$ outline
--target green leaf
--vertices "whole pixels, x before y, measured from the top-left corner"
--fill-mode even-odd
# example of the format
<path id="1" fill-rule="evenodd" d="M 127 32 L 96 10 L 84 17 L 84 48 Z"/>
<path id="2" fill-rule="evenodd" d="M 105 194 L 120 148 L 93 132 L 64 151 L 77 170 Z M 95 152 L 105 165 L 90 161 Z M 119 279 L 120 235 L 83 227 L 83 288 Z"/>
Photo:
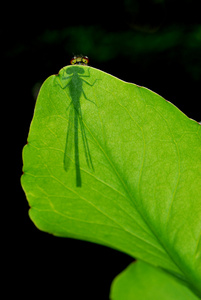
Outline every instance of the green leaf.
<path id="1" fill-rule="evenodd" d="M 194 290 L 201 295 L 201 240 L 200 236 L 201 224 L 201 125 L 190 119 L 174 106 L 155 93 L 145 88 L 122 81 L 108 74 L 90 67 L 82 66 L 69 66 L 62 69 L 58 75 L 49 77 L 44 83 L 40 91 L 29 133 L 28 142 L 23 151 L 24 171 L 22 178 L 22 184 L 31 208 L 29 213 L 31 218 L 38 228 L 58 236 L 76 238 L 98 243 L 117 249 L 151 264 L 165 269 L 186 282 Z"/>
<path id="2" fill-rule="evenodd" d="M 195 300 L 199 298 L 194 295 L 187 287 L 183 285 L 178 281 L 174 280 L 174 278 L 163 271 L 141 261 L 136 262 L 131 264 L 121 273 L 115 278 L 111 287 L 110 300 L 135 300 L 133 299 L 141 300 L 162 300 L 174 300 L 172 299 L 181 300 Z"/>

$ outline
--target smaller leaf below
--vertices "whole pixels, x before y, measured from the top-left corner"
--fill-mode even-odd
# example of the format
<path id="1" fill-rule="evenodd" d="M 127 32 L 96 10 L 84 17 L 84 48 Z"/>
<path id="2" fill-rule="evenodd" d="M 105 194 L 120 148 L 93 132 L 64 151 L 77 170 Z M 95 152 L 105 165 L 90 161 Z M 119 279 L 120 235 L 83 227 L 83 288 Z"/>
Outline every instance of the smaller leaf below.
<path id="1" fill-rule="evenodd" d="M 170 275 L 159 269 L 155 268 L 148 264 L 141 261 L 136 261 L 138 262 L 133 263 L 115 278 L 112 284 L 111 288 L 110 299 L 113 300 L 162 300 L 160 299 L 167 300 L 198 300 L 199 298 L 194 295 L 187 287 L 181 284 Z"/>

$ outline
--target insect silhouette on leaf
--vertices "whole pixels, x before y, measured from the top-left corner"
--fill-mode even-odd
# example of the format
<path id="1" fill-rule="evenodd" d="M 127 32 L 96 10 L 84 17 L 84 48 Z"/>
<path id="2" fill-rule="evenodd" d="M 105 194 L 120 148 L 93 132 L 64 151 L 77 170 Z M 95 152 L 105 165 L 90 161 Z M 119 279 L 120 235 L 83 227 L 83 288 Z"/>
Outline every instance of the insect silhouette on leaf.
<path id="1" fill-rule="evenodd" d="M 79 130 L 80 128 L 84 150 L 86 162 L 89 169 L 94 170 L 91 154 L 90 153 L 88 141 L 86 136 L 85 127 L 83 122 L 81 104 L 80 100 L 82 95 L 86 100 L 91 102 L 94 105 L 96 105 L 92 100 L 88 98 L 84 91 L 83 86 L 83 82 L 91 87 L 95 84 L 98 79 L 97 79 L 91 84 L 83 78 L 90 77 L 90 73 L 88 69 L 89 75 L 85 74 L 84 68 L 76 65 L 66 69 L 66 78 L 65 75 L 62 78 L 62 82 L 68 80 L 66 84 L 61 86 L 64 89 L 68 88 L 71 101 L 67 109 L 69 112 L 69 119 L 64 152 L 64 157 L 63 161 L 64 169 L 66 172 L 69 170 L 70 162 L 74 160 L 75 164 L 76 180 L 76 186 L 81 188 L 82 184 L 80 167 L 79 144 Z M 73 143 L 74 145 L 74 158 L 72 160 L 72 155 Z"/>

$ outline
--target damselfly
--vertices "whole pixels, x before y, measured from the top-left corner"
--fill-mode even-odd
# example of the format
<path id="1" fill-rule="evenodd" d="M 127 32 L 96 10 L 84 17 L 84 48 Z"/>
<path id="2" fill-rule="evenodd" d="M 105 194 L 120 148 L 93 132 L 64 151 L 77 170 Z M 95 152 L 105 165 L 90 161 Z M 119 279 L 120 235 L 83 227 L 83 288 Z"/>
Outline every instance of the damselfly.
<path id="1" fill-rule="evenodd" d="M 75 163 L 76 179 L 76 186 L 80 188 L 82 184 L 80 167 L 79 144 L 79 129 L 81 132 L 82 141 L 87 165 L 91 170 L 94 170 L 88 142 L 86 135 L 85 128 L 83 121 L 81 105 L 80 100 L 82 94 L 86 100 L 89 101 L 95 105 L 95 103 L 87 97 L 83 89 L 83 83 L 84 83 L 92 87 L 96 83 L 97 79 L 92 84 L 85 80 L 84 77 L 90 77 L 89 69 L 88 71 L 89 75 L 85 74 L 85 71 L 83 67 L 75 66 L 66 69 L 66 74 L 69 76 L 62 77 L 62 81 L 65 80 L 70 80 L 61 88 L 66 89 L 68 86 L 71 101 L 67 109 L 69 110 L 69 119 L 65 145 L 63 165 L 66 172 L 69 170 L 70 163 L 73 159 Z M 75 56 L 71 61 L 72 64 L 79 64 L 86 65 L 88 62 L 88 58 L 85 56 Z M 73 148 L 74 143 L 74 159 L 72 158 Z"/>

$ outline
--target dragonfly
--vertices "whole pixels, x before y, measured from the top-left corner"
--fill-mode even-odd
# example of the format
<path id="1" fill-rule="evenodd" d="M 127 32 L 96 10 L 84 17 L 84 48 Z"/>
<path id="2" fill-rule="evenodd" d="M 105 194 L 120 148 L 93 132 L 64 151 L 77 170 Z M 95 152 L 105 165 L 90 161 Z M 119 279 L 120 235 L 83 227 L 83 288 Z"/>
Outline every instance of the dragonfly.
<path id="1" fill-rule="evenodd" d="M 63 162 L 64 170 L 68 172 L 70 164 L 72 160 L 73 145 L 74 143 L 74 156 L 76 179 L 76 186 L 81 188 L 82 184 L 80 165 L 79 146 L 79 128 L 81 132 L 81 137 L 84 149 L 85 157 L 88 168 L 94 171 L 92 159 L 90 152 L 88 141 L 86 136 L 85 127 L 82 118 L 82 112 L 80 100 L 82 94 L 86 100 L 96 105 L 94 102 L 87 97 L 83 89 L 83 83 L 84 83 L 92 87 L 96 83 L 97 79 L 91 84 L 83 78 L 90 77 L 90 72 L 88 76 L 83 68 L 78 66 L 79 65 L 87 65 L 89 60 L 87 56 L 74 56 L 71 61 L 71 64 L 77 66 L 72 66 L 71 68 L 67 68 L 66 73 L 67 76 L 62 78 L 62 80 L 70 79 L 63 88 L 64 89 L 68 87 L 71 101 L 67 109 L 69 112 L 69 119 L 67 131 Z"/>

